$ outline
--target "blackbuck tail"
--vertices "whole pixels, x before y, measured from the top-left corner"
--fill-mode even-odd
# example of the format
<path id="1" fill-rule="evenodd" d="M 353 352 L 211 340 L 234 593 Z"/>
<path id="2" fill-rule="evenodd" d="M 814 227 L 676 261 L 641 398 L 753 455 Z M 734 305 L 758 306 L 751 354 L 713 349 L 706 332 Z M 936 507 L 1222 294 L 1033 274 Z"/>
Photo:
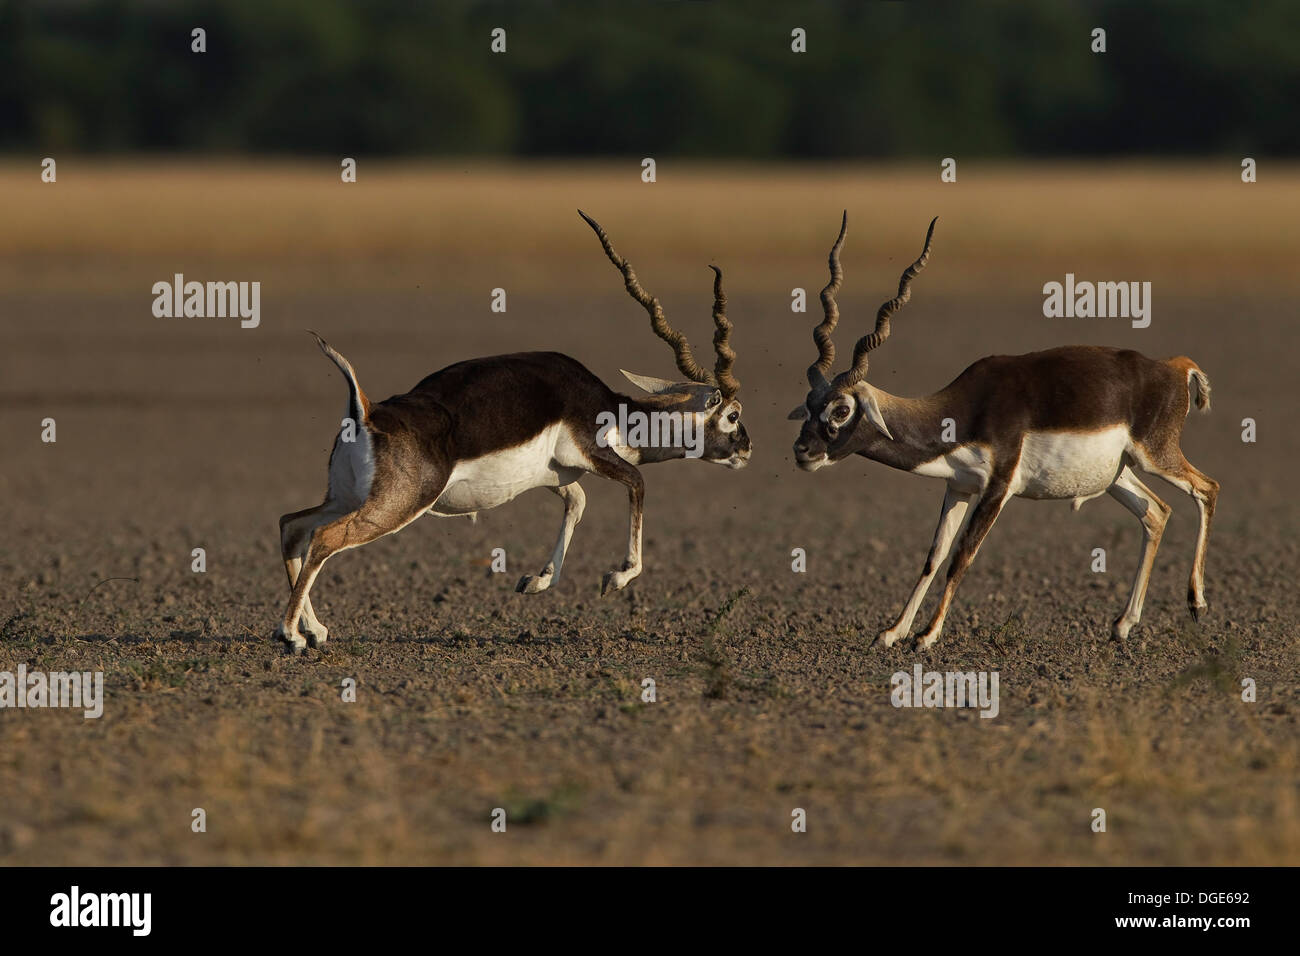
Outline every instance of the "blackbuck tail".
<path id="1" fill-rule="evenodd" d="M 1191 387 L 1194 391 L 1193 400 L 1196 407 L 1199 411 L 1208 412 L 1210 408 L 1211 387 L 1208 377 L 1201 369 L 1197 368 L 1192 370 L 1190 375 Z"/>
<path id="2" fill-rule="evenodd" d="M 341 371 L 347 381 L 350 393 L 348 406 L 349 416 L 359 424 L 368 417 L 371 404 L 362 389 L 353 368 L 348 360 L 339 352 L 331 346 L 316 332 L 308 330 L 315 338 L 321 349 Z"/>
<path id="3" fill-rule="evenodd" d="M 1190 402 L 1198 411 L 1205 412 L 1210 411 L 1211 387 L 1208 377 L 1193 360 L 1186 356 L 1179 356 L 1169 360 L 1169 364 L 1186 374 Z"/>

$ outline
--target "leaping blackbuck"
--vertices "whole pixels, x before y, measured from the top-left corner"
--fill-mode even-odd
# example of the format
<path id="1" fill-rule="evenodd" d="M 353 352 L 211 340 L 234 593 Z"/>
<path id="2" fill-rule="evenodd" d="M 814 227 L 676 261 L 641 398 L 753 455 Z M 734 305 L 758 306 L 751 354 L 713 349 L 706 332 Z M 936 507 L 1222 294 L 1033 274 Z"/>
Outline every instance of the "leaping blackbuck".
<path id="1" fill-rule="evenodd" d="M 1137 478 L 1134 468 L 1160 476 L 1194 498 L 1200 511 L 1199 529 L 1187 598 L 1193 619 L 1206 607 L 1203 582 L 1207 539 L 1220 485 L 1187 462 L 1178 443 L 1191 404 L 1208 411 L 1211 391 L 1207 375 L 1187 356 L 1156 361 L 1130 350 L 1077 345 L 1017 356 L 991 356 L 976 361 L 943 390 L 924 398 L 897 398 L 867 383 L 868 355 L 889 338 L 891 317 L 910 300 L 910 283 L 927 264 L 936 220 L 931 222 L 920 257 L 902 273 L 897 295 L 880 306 L 874 331 L 856 341 L 851 369 L 829 378 L 835 354 L 831 336 L 839 317 L 835 298 L 843 277 L 839 259 L 847 228 L 847 214 L 829 257 L 830 281 L 820 294 L 825 316 L 813 331 L 819 357 L 807 371 L 810 392 L 790 418 L 805 421 L 793 449 L 799 467 L 809 472 L 856 454 L 914 474 L 942 478 L 947 486 L 933 542 L 912 595 L 893 625 L 877 636 L 887 647 L 908 633 L 929 585 L 960 534 L 938 606 L 916 645 L 927 648 L 938 639 L 957 587 L 1008 498 L 1073 499 L 1073 508 L 1107 492 L 1139 518 L 1145 538 L 1128 606 L 1113 624 L 1112 637 L 1122 641 L 1139 621 L 1155 555 L 1171 509 Z"/>
<path id="2" fill-rule="evenodd" d="M 721 271 L 714 266 L 715 369 L 711 372 L 697 364 L 685 335 L 669 326 L 658 300 L 643 290 L 630 264 L 615 251 L 602 227 L 580 212 L 623 277 L 628 292 L 650 315 L 653 331 L 672 347 L 678 368 L 688 381 L 676 382 L 623 372 L 648 397 L 634 398 L 613 391 L 575 359 L 555 352 L 520 353 L 462 361 L 428 376 L 407 393 L 375 404 L 367 398 L 349 361 L 317 335 L 319 346 L 344 374 L 349 390 L 347 416 L 355 426 L 354 441 L 343 428 L 330 455 L 327 497 L 321 505 L 280 518 L 282 552 L 291 588 L 289 606 L 275 636 L 294 654 L 325 644 L 327 631 L 314 614 L 308 594 L 323 564 L 333 555 L 397 531 L 421 515 L 468 516 L 502 505 L 530 488 L 551 488 L 564 502 L 563 522 L 550 560 L 537 575 L 524 575 L 516 589 L 527 594 L 546 590 L 558 579 L 571 536 L 583 513 L 586 498 L 577 480 L 589 472 L 626 485 L 630 500 L 630 531 L 625 563 L 604 575 L 601 593 L 621 589 L 641 573 L 644 482 L 637 465 L 690 456 L 739 468 L 747 464 L 752 448 L 741 415 Z M 631 420 L 641 424 L 639 441 L 613 424 Z"/>

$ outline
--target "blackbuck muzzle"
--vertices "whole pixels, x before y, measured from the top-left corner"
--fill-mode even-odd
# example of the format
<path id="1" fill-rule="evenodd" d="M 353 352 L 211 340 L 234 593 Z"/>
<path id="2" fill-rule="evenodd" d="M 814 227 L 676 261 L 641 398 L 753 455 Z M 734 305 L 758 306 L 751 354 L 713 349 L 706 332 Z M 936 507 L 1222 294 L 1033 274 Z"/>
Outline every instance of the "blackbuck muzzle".
<path id="1" fill-rule="evenodd" d="M 325 645 L 328 633 L 314 613 L 308 594 L 324 563 L 333 555 L 397 531 L 422 515 L 474 517 L 533 488 L 550 488 L 563 502 L 563 519 L 551 557 L 538 574 L 523 576 L 516 590 L 531 594 L 549 589 L 558 579 L 570 541 L 586 505 L 579 479 L 590 473 L 623 484 L 629 492 L 630 518 L 626 560 L 603 576 L 601 594 L 623 588 L 642 572 L 642 522 L 645 488 L 639 465 L 691 457 L 740 469 L 752 452 L 741 413 L 721 270 L 713 266 L 714 367 L 710 371 L 697 364 L 686 336 L 669 325 L 659 301 L 642 288 L 630 263 L 617 253 L 601 225 L 582 213 L 622 276 L 628 293 L 649 312 L 653 332 L 670 346 L 684 382 L 623 372 L 645 394 L 634 397 L 615 392 L 574 358 L 555 352 L 516 353 L 462 361 L 427 376 L 410 391 L 377 403 L 369 401 L 349 360 L 318 336 L 319 346 L 341 371 L 348 385 L 347 416 L 330 456 L 327 493 L 321 505 L 280 518 L 281 547 L 292 595 L 276 635 L 291 653 Z"/>
<path id="2" fill-rule="evenodd" d="M 1208 534 L 1220 485 L 1187 462 L 1178 444 L 1189 409 L 1209 410 L 1210 385 L 1206 374 L 1187 356 L 1153 361 L 1135 351 L 1075 345 L 1017 356 L 990 356 L 974 362 L 943 390 L 922 398 L 904 398 L 887 393 L 867 382 L 868 356 L 890 338 L 891 320 L 910 299 L 912 282 L 929 262 L 936 220 L 931 221 L 920 256 L 902 273 L 897 295 L 880 306 L 874 330 L 857 340 L 850 369 L 831 377 L 835 354 L 832 335 L 840 318 L 835 298 L 843 279 L 840 257 L 847 231 L 847 213 L 829 257 L 830 281 L 820 294 L 825 316 L 812 333 L 819 357 L 808 369 L 809 393 L 789 417 L 804 422 L 793 449 L 797 466 L 811 472 L 856 454 L 917 475 L 941 478 L 946 486 L 938 527 L 915 588 L 894 624 L 877 637 L 886 647 L 908 634 L 933 577 L 951 554 L 943 594 L 916 646 L 926 648 L 938 639 L 957 587 L 1009 498 L 1070 499 L 1075 509 L 1106 492 L 1139 518 L 1144 538 L 1129 602 L 1112 627 L 1112 637 L 1122 641 L 1139 621 L 1154 559 L 1170 510 L 1137 476 L 1137 470 L 1157 475 L 1193 497 L 1201 520 L 1188 588 L 1188 608 L 1195 619 L 1205 609 L 1204 570 Z"/>

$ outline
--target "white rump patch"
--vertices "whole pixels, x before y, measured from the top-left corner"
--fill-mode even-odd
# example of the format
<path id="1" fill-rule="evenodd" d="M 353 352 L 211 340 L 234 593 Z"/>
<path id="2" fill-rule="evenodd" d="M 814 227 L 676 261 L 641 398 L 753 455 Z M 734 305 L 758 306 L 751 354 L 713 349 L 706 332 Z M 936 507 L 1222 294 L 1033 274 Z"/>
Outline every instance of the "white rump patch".
<path id="1" fill-rule="evenodd" d="M 357 421 L 354 441 L 345 443 L 340 436 L 336 441 L 329 465 L 328 483 L 329 487 L 328 499 L 349 511 L 357 510 L 368 499 L 374 472 L 374 457 L 372 439 L 364 422 Z"/>

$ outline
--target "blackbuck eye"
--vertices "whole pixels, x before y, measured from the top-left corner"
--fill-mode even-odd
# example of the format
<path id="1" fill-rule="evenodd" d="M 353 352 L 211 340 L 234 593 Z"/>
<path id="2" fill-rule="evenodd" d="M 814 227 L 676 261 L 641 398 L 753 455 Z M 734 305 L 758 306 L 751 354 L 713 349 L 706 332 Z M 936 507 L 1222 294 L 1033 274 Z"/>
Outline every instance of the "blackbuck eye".
<path id="1" fill-rule="evenodd" d="M 845 406 L 840 406 L 834 411 L 833 416 L 836 420 L 842 421 L 849 416 L 850 412 L 849 408 Z"/>
<path id="2" fill-rule="evenodd" d="M 727 417 L 728 421 L 733 424 L 737 423 L 739 418 L 739 412 L 733 411 Z"/>

